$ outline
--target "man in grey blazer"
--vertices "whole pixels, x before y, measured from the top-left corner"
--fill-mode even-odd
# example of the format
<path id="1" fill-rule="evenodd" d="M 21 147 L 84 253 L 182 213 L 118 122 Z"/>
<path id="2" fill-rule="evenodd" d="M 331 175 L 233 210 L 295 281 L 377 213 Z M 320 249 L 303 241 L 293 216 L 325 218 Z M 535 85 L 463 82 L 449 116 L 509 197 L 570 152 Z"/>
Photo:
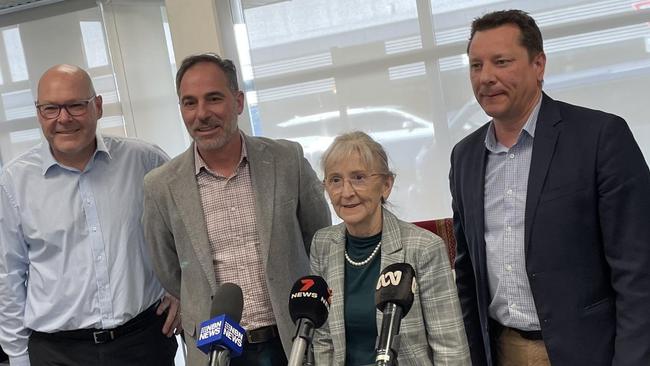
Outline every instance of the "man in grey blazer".
<path id="1" fill-rule="evenodd" d="M 238 130 L 237 119 L 243 110 L 244 94 L 238 89 L 236 70 L 232 62 L 213 54 L 204 54 L 187 57 L 178 70 L 176 81 L 182 115 L 188 131 L 194 142 L 188 150 L 145 177 L 144 234 L 151 248 L 154 268 L 166 290 L 181 299 L 182 321 L 188 347 L 188 365 L 203 365 L 208 360 L 195 346 L 199 325 L 210 317 L 212 297 L 221 283 L 233 282 L 241 287 L 244 295 L 244 307 L 241 324 L 247 331 L 243 356 L 233 359 L 230 365 L 286 365 L 294 328 L 287 311 L 290 290 L 295 280 L 309 272 L 308 251 L 314 231 L 331 224 L 330 213 L 323 194 L 322 185 L 305 158 L 299 143 L 248 136 Z"/>

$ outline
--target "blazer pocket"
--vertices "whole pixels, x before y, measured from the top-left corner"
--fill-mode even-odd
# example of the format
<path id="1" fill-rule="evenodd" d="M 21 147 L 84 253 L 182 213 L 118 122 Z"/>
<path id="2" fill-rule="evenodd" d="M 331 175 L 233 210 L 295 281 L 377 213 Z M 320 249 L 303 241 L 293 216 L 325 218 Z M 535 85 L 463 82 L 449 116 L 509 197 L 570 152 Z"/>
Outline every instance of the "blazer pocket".
<path id="1" fill-rule="evenodd" d="M 581 182 L 573 182 L 556 187 L 552 188 L 543 192 L 540 199 L 540 202 L 544 202 L 558 199 L 564 197 L 582 192 L 586 189 L 586 185 Z"/>
<path id="2" fill-rule="evenodd" d="M 609 309 L 613 306 L 614 302 L 614 298 L 613 297 L 609 297 L 596 301 L 597 302 L 591 304 L 584 307 L 583 311 L 583 315 L 589 315 L 595 313 L 601 312 Z"/>

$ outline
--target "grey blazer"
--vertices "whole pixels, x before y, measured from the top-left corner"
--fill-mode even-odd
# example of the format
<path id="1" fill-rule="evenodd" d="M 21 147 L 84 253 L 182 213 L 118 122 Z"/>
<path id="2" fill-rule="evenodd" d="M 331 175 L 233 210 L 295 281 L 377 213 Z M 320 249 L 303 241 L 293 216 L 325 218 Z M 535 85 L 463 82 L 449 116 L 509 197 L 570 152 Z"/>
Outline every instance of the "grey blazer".
<path id="1" fill-rule="evenodd" d="M 308 257 L 310 243 L 315 231 L 331 224 L 330 213 L 323 194 L 322 185 L 304 156 L 301 146 L 294 142 L 246 136 L 242 134 L 246 145 L 253 187 L 255 193 L 257 224 L 260 232 L 261 256 L 267 274 L 266 285 L 269 291 L 274 314 L 285 350 L 289 354 L 294 328 L 288 312 L 288 301 L 291 288 L 295 280 L 309 272 Z M 210 319 L 211 299 L 217 288 L 206 225 L 195 174 L 194 149 L 192 145 L 188 150 L 161 167 L 154 170 L 145 177 L 144 184 L 145 193 L 143 222 L 146 240 L 149 244 L 154 270 L 167 291 L 181 300 L 182 322 L 188 346 L 188 365 L 202 365 L 207 363 L 207 357 L 195 347 L 197 332 L 201 322 Z"/>
<path id="2" fill-rule="evenodd" d="M 406 317 L 401 322 L 399 339 L 398 360 L 400 366 L 451 365 L 471 365 L 462 316 L 457 293 L 445 246 L 442 239 L 430 232 L 400 220 L 387 210 L 383 208 L 383 224 L 381 252 L 381 269 L 393 263 L 405 262 L 411 264 L 416 272 L 418 287 L 412 308 Z M 315 234 L 311 249 L 311 265 L 312 273 L 324 277 L 332 290 L 332 302 L 327 323 L 315 333 L 314 346 L 316 365 L 345 365 L 345 357 L 344 292 L 344 271 L 345 227 L 343 223 L 320 230 Z M 382 314 L 376 310 L 377 331 L 380 331 Z"/>

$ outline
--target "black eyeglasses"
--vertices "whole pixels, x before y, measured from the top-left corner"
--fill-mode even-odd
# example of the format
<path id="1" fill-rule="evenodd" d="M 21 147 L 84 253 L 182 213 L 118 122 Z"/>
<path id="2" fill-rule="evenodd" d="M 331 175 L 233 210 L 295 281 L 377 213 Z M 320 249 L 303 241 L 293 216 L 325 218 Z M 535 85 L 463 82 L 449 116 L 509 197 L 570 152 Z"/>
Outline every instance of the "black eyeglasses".
<path id="1" fill-rule="evenodd" d="M 35 101 L 35 105 L 42 117 L 50 119 L 57 118 L 60 114 L 62 108 L 66 108 L 65 109 L 70 116 L 80 116 L 86 113 L 88 105 L 97 96 L 93 96 L 88 99 L 84 100 L 80 100 L 69 103 L 63 104 L 38 104 Z"/>

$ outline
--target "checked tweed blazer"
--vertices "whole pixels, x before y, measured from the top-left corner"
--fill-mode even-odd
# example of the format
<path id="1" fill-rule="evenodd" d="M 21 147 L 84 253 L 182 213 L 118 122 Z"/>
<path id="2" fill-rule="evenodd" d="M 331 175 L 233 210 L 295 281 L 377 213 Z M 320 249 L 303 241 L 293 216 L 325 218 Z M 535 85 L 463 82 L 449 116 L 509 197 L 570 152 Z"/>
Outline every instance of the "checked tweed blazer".
<path id="1" fill-rule="evenodd" d="M 398 359 L 400 366 L 451 365 L 470 365 L 470 359 L 460 306 L 445 246 L 441 238 L 425 230 L 400 220 L 387 210 L 383 208 L 383 224 L 381 254 L 381 269 L 393 263 L 405 262 L 412 265 L 416 272 L 418 287 L 411 310 L 401 323 L 399 341 Z M 344 223 L 318 230 L 313 239 L 311 249 L 311 269 L 313 274 L 323 276 L 332 290 L 332 302 L 328 319 L 325 325 L 316 331 L 314 338 L 314 349 L 316 365 L 345 365 L 345 337 L 344 312 L 345 300 L 342 296 L 344 292 L 344 272 L 345 226 Z M 383 314 L 373 308 L 368 310 L 376 312 L 377 330 L 379 333 Z"/>

